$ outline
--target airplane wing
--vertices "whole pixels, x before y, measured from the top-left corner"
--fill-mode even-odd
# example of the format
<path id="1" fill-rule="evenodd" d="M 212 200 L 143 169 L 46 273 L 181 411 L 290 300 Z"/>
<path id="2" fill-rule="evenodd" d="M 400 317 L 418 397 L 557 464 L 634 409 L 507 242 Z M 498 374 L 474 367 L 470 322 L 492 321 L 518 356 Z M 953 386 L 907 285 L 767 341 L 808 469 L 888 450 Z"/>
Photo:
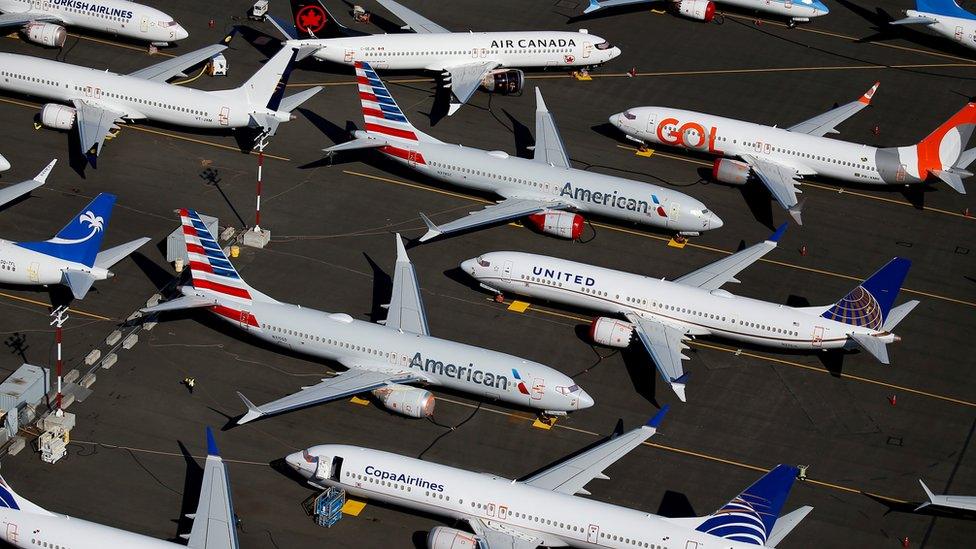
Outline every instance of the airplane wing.
<path id="1" fill-rule="evenodd" d="M 603 0 L 605 1 L 590 0 L 588 5 L 584 10 L 583 14 L 588 14 L 603 8 L 621 6 L 642 3 L 649 3 L 653 0 Z"/>
<path id="2" fill-rule="evenodd" d="M 623 434 L 620 424 L 609 439 L 604 442 L 525 479 L 519 482 L 532 486 L 570 495 L 578 494 L 587 495 L 591 494 L 583 487 L 594 478 L 609 479 L 603 471 L 656 433 L 656 431 L 669 407 L 666 405 L 643 426 Z"/>
<path id="3" fill-rule="evenodd" d="M 408 29 L 408 28 L 418 33 L 449 33 L 450 31 L 393 0 L 377 0 L 381 5 L 403 21 L 407 25 L 401 28 Z"/>
<path id="4" fill-rule="evenodd" d="M 546 106 L 540 90 L 536 86 L 537 107 L 536 111 L 534 160 L 557 167 L 570 168 L 570 161 L 566 149 L 552 115 Z"/>
<path id="5" fill-rule="evenodd" d="M 0 27 L 21 26 L 34 21 L 59 23 L 63 22 L 61 18 L 49 13 L 33 12 L 28 11 L 17 13 L 11 12 L 0 15 Z"/>
<path id="6" fill-rule="evenodd" d="M 497 61 L 492 60 L 488 61 L 482 61 L 447 67 L 438 69 L 446 71 L 450 74 L 451 83 L 452 101 L 449 106 L 448 114 L 451 115 L 470 99 L 488 73 L 500 65 Z"/>
<path id="7" fill-rule="evenodd" d="M 828 133 L 840 133 L 834 128 L 869 105 L 872 98 L 881 83 L 877 81 L 869 90 L 856 100 L 841 106 L 836 107 L 831 110 L 788 128 L 788 131 L 807 134 L 820 137 Z"/>
<path id="8" fill-rule="evenodd" d="M 0 189 L 0 206 L 5 205 L 41 186 L 45 183 L 48 176 L 57 162 L 57 159 L 54 159 L 32 179 L 25 181 Z"/>
<path id="9" fill-rule="evenodd" d="M 266 415 L 271 415 L 351 396 L 376 389 L 392 383 L 400 384 L 420 381 L 420 377 L 407 373 L 396 374 L 364 370 L 350 370 L 330 378 L 326 378 L 316 385 L 304 387 L 298 392 L 259 406 L 254 405 L 238 391 L 238 396 L 243 400 L 248 409 L 247 413 L 237 421 L 237 425 L 243 424 Z"/>
<path id="10" fill-rule="evenodd" d="M 743 159 L 752 167 L 753 171 L 770 192 L 775 200 L 791 215 L 798 225 L 802 225 L 801 213 L 802 205 L 798 203 L 796 195 L 803 192 L 796 188 L 798 172 L 795 168 L 776 163 L 772 161 L 760 159 L 751 155 L 743 155 Z"/>
<path id="11" fill-rule="evenodd" d="M 220 456 L 211 429 L 207 427 L 208 454 L 205 464 L 198 505 L 195 513 L 188 516 L 194 520 L 189 535 L 180 536 L 188 540 L 187 547 L 191 549 L 237 549 L 239 545 L 236 528 L 236 519 L 232 503 L 228 471 Z"/>
<path id="12" fill-rule="evenodd" d="M 393 283 L 393 288 L 391 300 L 387 307 L 389 311 L 386 319 L 383 323 L 388 327 L 421 335 L 429 335 L 429 329 L 425 310 L 415 269 L 406 253 L 402 238 L 397 233 L 396 237 L 397 249 L 397 258 Z"/>
<path id="13" fill-rule="evenodd" d="M 511 220 L 548 210 L 555 210 L 568 209 L 574 207 L 570 203 L 557 200 L 526 199 L 510 198 L 484 208 L 484 209 L 472 212 L 468 216 L 437 226 L 425 214 L 420 214 L 429 231 L 418 240 L 421 242 L 425 242 L 443 234 L 447 234 Z"/>
<path id="14" fill-rule="evenodd" d="M 544 543 L 545 539 L 530 531 L 511 525 L 473 517 L 467 519 L 472 529 L 482 542 L 479 546 L 485 549 L 535 549 Z"/>
<path id="15" fill-rule="evenodd" d="M 718 289 L 727 282 L 740 282 L 734 277 L 740 272 L 757 261 L 776 247 L 779 239 L 786 230 L 787 225 L 784 223 L 766 240 L 751 246 L 713 263 L 675 279 L 674 282 L 710 290 Z"/>
<path id="16" fill-rule="evenodd" d="M 174 77 L 183 77 L 187 76 L 183 71 L 204 61 L 208 60 L 227 48 L 225 44 L 215 44 L 161 62 L 128 74 L 128 76 L 136 77 L 154 81 L 165 82 Z"/>
<path id="17" fill-rule="evenodd" d="M 76 125 L 78 129 L 82 153 L 92 159 L 89 153 L 94 147 L 96 156 L 99 154 L 105 139 L 112 129 L 118 129 L 116 123 L 125 113 L 108 109 L 82 99 L 76 99 L 72 101 L 76 111 Z"/>
<path id="18" fill-rule="evenodd" d="M 687 377 L 683 370 L 682 361 L 689 358 L 681 353 L 689 347 L 682 342 L 687 336 L 687 331 L 683 330 L 676 326 L 667 324 L 656 320 L 645 318 L 629 311 L 622 314 L 635 326 L 635 332 L 643 345 L 649 353 L 662 378 L 669 384 L 682 402 L 686 402 L 685 387 Z"/>

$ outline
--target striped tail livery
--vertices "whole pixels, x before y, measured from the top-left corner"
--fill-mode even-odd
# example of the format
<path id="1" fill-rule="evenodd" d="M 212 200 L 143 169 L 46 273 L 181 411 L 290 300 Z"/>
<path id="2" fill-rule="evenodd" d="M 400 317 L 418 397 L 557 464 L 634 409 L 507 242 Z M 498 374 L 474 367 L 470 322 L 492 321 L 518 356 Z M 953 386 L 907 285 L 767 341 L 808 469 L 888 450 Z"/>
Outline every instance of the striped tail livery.
<path id="1" fill-rule="evenodd" d="M 779 465 L 761 478 L 703 521 L 695 530 L 734 541 L 766 547 L 767 541 L 774 541 L 770 546 L 775 546 L 775 540 L 770 539 L 774 533 L 775 526 L 798 472 L 798 468 L 788 465 Z"/>
<path id="2" fill-rule="evenodd" d="M 407 152 L 404 148 L 422 141 L 438 142 L 436 139 L 418 130 L 410 123 L 380 78 L 367 62 L 356 62 L 355 66 L 366 132 L 389 141 L 391 145 L 380 150 L 393 154 L 397 154 L 389 149 L 397 149 Z M 417 155 L 417 163 L 424 163 L 418 151 L 409 151 Z"/>

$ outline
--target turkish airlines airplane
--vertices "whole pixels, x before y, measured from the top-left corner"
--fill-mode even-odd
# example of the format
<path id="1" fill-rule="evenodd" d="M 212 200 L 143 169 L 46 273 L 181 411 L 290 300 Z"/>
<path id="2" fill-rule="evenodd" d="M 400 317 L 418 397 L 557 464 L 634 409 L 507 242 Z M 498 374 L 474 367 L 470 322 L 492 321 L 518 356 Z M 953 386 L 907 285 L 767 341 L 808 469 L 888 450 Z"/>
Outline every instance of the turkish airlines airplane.
<path id="1" fill-rule="evenodd" d="M 21 32 L 28 41 L 52 47 L 62 47 L 67 37 L 66 25 L 148 42 L 158 46 L 165 46 L 172 42 L 188 38 L 188 32 L 168 14 L 148 6 L 124 0 L 0 0 L 0 27 L 21 26 Z"/>
<path id="2" fill-rule="evenodd" d="M 774 249 L 785 228 L 785 224 L 768 239 L 672 281 L 618 271 L 556 258 L 518 252 L 490 252 L 462 262 L 459 267 L 487 289 L 498 293 L 509 292 L 596 311 L 625 319 L 598 317 L 591 323 L 590 338 L 598 344 L 619 348 L 627 347 L 635 335 L 649 353 L 661 376 L 684 402 L 688 374 L 683 369 L 685 341 L 698 336 L 710 335 L 772 348 L 812 350 L 861 347 L 885 365 L 889 363 L 886 345 L 901 339 L 892 330 L 920 303 L 914 300 L 892 307 L 910 266 L 910 260 L 896 257 L 834 304 L 799 308 L 734 295 L 720 288 L 727 282 L 737 282 L 736 275 Z"/>
<path id="3" fill-rule="evenodd" d="M 740 8 L 787 17 L 791 28 L 799 22 L 807 22 L 814 18 L 829 14 L 829 8 L 819 0 L 720 0 L 721 4 L 726 4 Z M 670 12 L 687 18 L 709 22 L 714 18 L 715 10 L 715 2 L 708 0 L 666 0 Z M 660 0 L 589 0 L 589 4 L 584 10 L 583 14 L 589 14 L 601 9 L 643 3 L 657 2 Z"/>
<path id="4" fill-rule="evenodd" d="M 277 301 L 245 284 L 195 211 L 185 209 L 180 211 L 192 283 L 181 288 L 183 296 L 141 311 L 148 313 L 202 307 L 258 338 L 284 348 L 338 362 L 348 370 L 288 396 L 257 407 L 238 392 L 249 411 L 236 423 L 241 424 L 269 415 L 370 392 L 388 409 L 413 418 L 428 417 L 434 412 L 435 398 L 430 392 L 411 384 L 440 386 L 557 415 L 592 406 L 594 400 L 569 377 L 549 367 L 514 356 L 431 336 L 416 273 L 397 234 L 397 261 L 388 316 L 380 325 L 354 319 L 345 313 L 329 313 Z"/>
<path id="5" fill-rule="evenodd" d="M 441 73 L 440 85 L 451 90 L 450 115 L 466 103 L 479 87 L 503 95 L 520 94 L 524 86 L 524 72 L 519 68 L 573 68 L 598 66 L 619 56 L 621 51 L 606 40 L 582 30 L 578 32 L 550 31 L 452 32 L 392 0 L 377 0 L 380 4 L 406 23 L 405 29 L 410 28 L 417 34 L 362 34 L 342 26 L 319 0 L 292 0 L 294 25 L 274 18 L 269 18 L 289 40 L 288 46 L 316 46 L 313 55 L 317 59 L 351 66 L 360 61 L 368 62 L 378 70 L 421 70 Z"/>
<path id="6" fill-rule="evenodd" d="M 391 159 L 433 179 L 502 196 L 503 200 L 462 218 L 437 226 L 421 212 L 429 231 L 419 239 L 422 243 L 441 235 L 473 229 L 525 217 L 540 232 L 564 238 L 579 239 L 584 226 L 583 213 L 591 213 L 692 236 L 722 226 L 722 220 L 697 200 L 683 193 L 650 184 L 573 168 L 555 123 L 538 89 L 534 156 L 531 160 L 512 156 L 502 151 L 487 151 L 442 142 L 420 131 L 409 122 L 383 83 L 369 64 L 356 62 L 356 69 L 366 129 L 353 132 L 354 140 L 324 149 L 328 153 L 356 149 L 375 148 Z"/>
<path id="7" fill-rule="evenodd" d="M 68 287 L 76 299 L 83 299 L 95 281 L 108 279 L 114 275 L 109 269 L 151 239 L 145 237 L 99 252 L 116 198 L 113 194 L 101 193 L 73 218 L 51 239 L 40 242 L 14 242 L 0 239 L 0 283 L 32 286 L 62 284 Z M 55 159 L 32 179 L 0 190 L 0 206 L 21 197 L 44 184 L 55 164 Z"/>
<path id="8" fill-rule="evenodd" d="M 814 509 L 807 505 L 780 516 L 799 469 L 780 464 L 712 514 L 701 517 L 670 518 L 577 496 L 591 494 L 585 487 L 593 478 L 610 479 L 603 471 L 655 434 L 667 409 L 667 405 L 645 425 L 625 433 L 619 428 L 612 436 L 600 444 L 562 460 L 530 476 L 514 480 L 480 472 L 475 472 L 363 447 L 336 444 L 320 445 L 288 455 L 284 461 L 316 488 L 337 487 L 358 498 L 370 499 L 425 513 L 465 522 L 473 533 L 442 526 L 434 527 L 428 534 L 426 546 L 431 549 L 534 549 L 539 545 L 548 547 L 686 549 L 775 547 Z"/>
<path id="9" fill-rule="evenodd" d="M 10 485 L 0 478 L 0 538 L 14 547 L 28 549 L 99 549 L 114 548 L 137 549 L 172 549 L 180 546 L 195 549 L 237 549 L 239 545 L 236 529 L 236 519 L 232 505 L 228 471 L 220 455 L 209 426 L 207 430 L 208 454 L 204 467 L 199 500 L 195 514 L 186 515 L 194 520 L 190 534 L 181 536 L 188 540 L 186 545 L 168 542 L 111 527 L 48 511 L 17 494 Z"/>
<path id="10" fill-rule="evenodd" d="M 967 48 L 976 49 L 976 15 L 965 10 L 953 0 L 916 0 L 916 10 L 906 10 L 906 18 L 891 22 L 892 25 L 904 25 L 913 24 L 924 25 L 935 33 L 951 39 Z"/>
<path id="11" fill-rule="evenodd" d="M 206 91 L 166 83 L 173 77 L 186 76 L 183 71 L 214 56 L 225 49 L 227 45 L 217 44 L 167 60 L 125 75 L 19 54 L 0 53 L 0 89 L 50 99 L 57 102 L 44 104 L 39 115 L 42 126 L 62 130 L 77 128 L 82 152 L 94 166 L 105 139 L 119 129 L 119 123 L 152 120 L 185 127 L 226 129 L 245 128 L 261 128 L 262 135 L 273 136 L 279 124 L 293 119 L 292 111 L 320 91 L 322 87 L 315 87 L 283 98 L 285 86 L 299 49 L 283 48 L 240 87 L 228 90 Z"/>
<path id="12" fill-rule="evenodd" d="M 940 180 L 959 193 L 966 194 L 962 178 L 973 176 L 968 167 L 976 158 L 976 148 L 963 150 L 972 135 L 976 118 L 976 103 L 970 103 L 918 143 L 913 145 L 881 148 L 823 137 L 829 133 L 838 133 L 835 127 L 868 105 L 880 84 L 876 84 L 856 100 L 787 128 L 772 127 L 703 113 L 664 107 L 636 107 L 611 116 L 609 121 L 631 139 L 641 143 L 657 143 L 717 155 L 712 171 L 714 180 L 732 184 L 744 184 L 753 177 L 764 184 L 778 203 L 800 224 L 802 203 L 797 200 L 798 186 L 805 176 L 821 176 L 866 185 L 908 185 Z"/>

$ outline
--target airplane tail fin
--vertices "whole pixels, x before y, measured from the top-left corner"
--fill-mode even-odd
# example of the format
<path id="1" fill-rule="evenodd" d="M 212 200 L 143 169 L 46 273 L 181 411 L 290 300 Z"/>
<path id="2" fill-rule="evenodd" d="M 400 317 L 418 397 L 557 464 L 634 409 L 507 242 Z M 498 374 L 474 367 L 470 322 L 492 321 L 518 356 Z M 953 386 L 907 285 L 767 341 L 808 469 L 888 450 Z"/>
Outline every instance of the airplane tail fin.
<path id="1" fill-rule="evenodd" d="M 0 508 L 5 508 L 22 511 L 23 512 L 51 516 L 56 515 L 46 510 L 17 494 L 9 484 L 0 475 Z"/>
<path id="2" fill-rule="evenodd" d="M 291 47 L 285 45 L 256 72 L 236 90 L 244 94 L 252 108 L 261 108 L 266 107 L 272 110 L 277 110 L 282 100 L 286 85 L 296 58 L 299 54 L 301 48 Z"/>
<path id="3" fill-rule="evenodd" d="M 112 209 L 116 200 L 115 194 L 101 193 L 90 202 L 77 216 L 73 218 L 51 239 L 41 242 L 27 242 L 17 243 L 18 246 L 47 255 L 83 264 L 89 267 L 93 267 L 111 216 Z"/>
<path id="4" fill-rule="evenodd" d="M 940 15 L 970 19 L 972 15 L 961 7 L 953 0 L 916 0 L 916 11 L 925 12 Z"/>
<path id="5" fill-rule="evenodd" d="M 887 320 L 911 265 L 911 261 L 905 258 L 895 257 L 862 283 L 853 289 L 840 300 L 820 315 L 821 317 L 851 325 L 878 330 L 884 329 Z M 895 309 L 900 321 L 908 313 L 900 307 Z"/>
<path id="6" fill-rule="evenodd" d="M 417 163 L 424 163 L 420 152 L 410 151 L 408 147 L 421 141 L 430 142 L 440 142 L 434 138 L 420 131 L 410 123 L 382 81 L 369 63 L 357 61 L 355 66 L 366 133 L 394 142 L 383 150 L 392 154 L 398 154 L 394 151 L 401 151 L 405 159 L 409 153 Z"/>
<path id="7" fill-rule="evenodd" d="M 970 101 L 959 111 L 922 140 L 915 146 L 919 177 L 924 179 L 930 174 L 937 177 L 958 192 L 965 194 L 962 178 L 973 175 L 965 170 L 975 157 L 971 152 L 964 150 L 976 127 L 976 103 Z M 967 166 L 960 166 L 964 161 Z"/>

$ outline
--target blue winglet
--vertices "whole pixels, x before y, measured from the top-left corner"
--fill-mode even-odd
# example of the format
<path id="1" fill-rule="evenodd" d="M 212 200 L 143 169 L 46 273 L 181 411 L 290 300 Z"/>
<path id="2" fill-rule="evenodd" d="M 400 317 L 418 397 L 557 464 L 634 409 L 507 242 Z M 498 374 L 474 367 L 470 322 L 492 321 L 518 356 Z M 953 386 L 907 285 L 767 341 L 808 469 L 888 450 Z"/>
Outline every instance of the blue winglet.
<path id="1" fill-rule="evenodd" d="M 583 13 L 588 14 L 601 8 L 602 7 L 597 0 L 590 0 L 589 5 L 585 9 Z"/>
<path id="2" fill-rule="evenodd" d="M 789 223 L 783 223 L 773 234 L 772 236 L 767 239 L 769 241 L 778 242 L 781 237 L 785 232 L 785 231 Z"/>
<path id="3" fill-rule="evenodd" d="M 657 429 L 662 422 L 664 417 L 667 413 L 670 407 L 670 404 L 665 404 L 646 424 L 646 426 Z"/>
<path id="4" fill-rule="evenodd" d="M 207 425 L 206 430 L 208 453 L 209 456 L 220 456 L 219 450 L 215 441 L 213 433 L 211 428 Z"/>
<path id="5" fill-rule="evenodd" d="M 672 383 L 681 384 L 687 384 L 691 372 L 684 372 L 682 375 L 677 378 L 673 378 L 671 381 Z"/>

